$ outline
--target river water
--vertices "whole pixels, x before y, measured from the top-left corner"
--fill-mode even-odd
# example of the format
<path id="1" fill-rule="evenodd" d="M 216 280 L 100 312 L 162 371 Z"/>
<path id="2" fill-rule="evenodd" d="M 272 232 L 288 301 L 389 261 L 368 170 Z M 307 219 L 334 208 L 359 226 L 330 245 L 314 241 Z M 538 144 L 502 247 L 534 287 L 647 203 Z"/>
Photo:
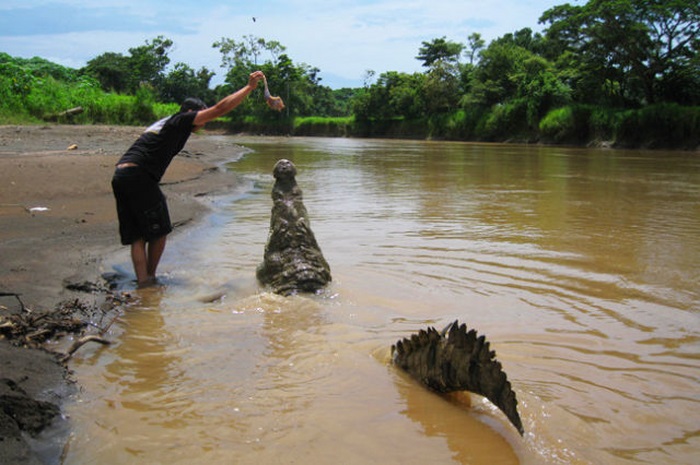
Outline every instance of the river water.
<path id="1" fill-rule="evenodd" d="M 243 190 L 215 199 L 213 212 L 201 224 L 173 235 L 161 265 L 163 286 L 134 292 L 137 299 L 111 328 L 112 346 L 82 348 L 71 364 L 83 389 L 68 410 L 74 428 L 63 464 L 632 464 L 696 464 L 700 453 L 700 161 L 698 154 L 413 141 L 292 138 L 232 138 L 208 135 L 250 150 L 227 166 L 242 179 Z M 470 404 L 431 393 L 388 364 L 391 343 L 426 326 L 442 327 L 456 318 L 487 336 L 517 394 L 526 434 L 522 438 L 491 403 L 473 396 Z M 254 270 L 261 261 L 269 224 L 273 165 L 281 157 L 294 161 L 314 233 L 331 267 L 334 282 L 320 295 L 283 298 L 266 292 L 257 285 Z M 116 266 L 131 267 L 126 259 Z"/>

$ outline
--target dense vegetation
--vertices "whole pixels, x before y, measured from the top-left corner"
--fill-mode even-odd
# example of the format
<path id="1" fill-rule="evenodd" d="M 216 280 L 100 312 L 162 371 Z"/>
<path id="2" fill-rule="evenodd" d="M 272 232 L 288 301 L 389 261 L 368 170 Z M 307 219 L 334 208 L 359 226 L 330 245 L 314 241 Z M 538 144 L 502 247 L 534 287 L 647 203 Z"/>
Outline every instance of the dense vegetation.
<path id="1" fill-rule="evenodd" d="M 231 130 L 308 135 L 344 135 L 498 141 L 537 141 L 581 144 L 604 140 L 627 146 L 697 148 L 700 144 L 700 4 L 692 0 L 590 0 L 584 5 L 561 4 L 544 12 L 539 20 L 545 29 L 539 34 L 527 28 L 499 37 L 487 45 L 478 33 L 471 33 L 464 44 L 441 37 L 422 43 L 416 57 L 423 64 L 424 72 L 413 73 L 368 71 L 362 88 L 333 90 L 321 83 L 319 68 L 293 62 L 282 43 L 246 35 L 240 40 L 223 38 L 212 45 L 220 51 L 226 82 L 212 89 L 210 85 L 214 73 L 205 68 L 196 71 L 183 62 L 171 66 L 168 55 L 173 42 L 161 36 L 129 50 L 129 55 L 107 52 L 89 61 L 85 67 L 74 71 L 39 58 L 21 59 L 0 53 L 0 123 L 69 118 L 60 112 L 81 105 L 85 111 L 70 118 L 77 123 L 142 124 L 177 110 L 177 103 L 189 95 L 198 95 L 210 104 L 244 84 L 251 69 L 263 69 L 273 91 L 283 97 L 288 107 L 280 115 L 251 98 L 223 123 Z"/>

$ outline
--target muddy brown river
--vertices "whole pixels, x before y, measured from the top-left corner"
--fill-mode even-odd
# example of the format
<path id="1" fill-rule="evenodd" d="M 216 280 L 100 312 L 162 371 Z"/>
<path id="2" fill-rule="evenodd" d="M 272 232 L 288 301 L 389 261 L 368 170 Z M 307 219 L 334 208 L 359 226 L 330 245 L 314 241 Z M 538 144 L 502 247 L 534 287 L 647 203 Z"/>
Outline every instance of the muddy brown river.
<path id="1" fill-rule="evenodd" d="M 82 348 L 71 364 L 83 389 L 67 409 L 74 429 L 62 464 L 518 464 L 696 464 L 700 453 L 700 160 L 698 154 L 435 142 L 294 138 L 232 138 L 210 136 L 251 149 L 227 167 L 242 178 L 242 190 L 214 200 L 214 211 L 200 224 L 172 236 L 161 266 L 163 286 L 135 292 L 139 301 L 127 309 L 111 330 L 112 346 Z M 526 435 L 522 438 L 491 403 L 475 396 L 469 405 L 431 393 L 388 364 L 390 344 L 428 325 L 441 327 L 458 318 L 488 337 L 517 394 Z M 333 281 L 322 295 L 282 297 L 264 291 L 255 280 L 255 267 L 261 262 L 270 219 L 272 167 L 280 157 L 294 161 L 313 230 L 333 273 Z M 108 265 L 130 268 L 126 254 Z"/>

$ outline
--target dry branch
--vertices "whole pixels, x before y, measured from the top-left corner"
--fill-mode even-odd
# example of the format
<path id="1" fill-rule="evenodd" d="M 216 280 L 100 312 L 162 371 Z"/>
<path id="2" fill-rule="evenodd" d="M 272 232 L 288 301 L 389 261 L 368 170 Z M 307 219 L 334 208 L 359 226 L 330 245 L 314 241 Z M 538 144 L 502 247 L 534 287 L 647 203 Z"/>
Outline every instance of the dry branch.
<path id="1" fill-rule="evenodd" d="M 105 339 L 99 336 L 95 335 L 88 335 L 82 337 L 74 342 L 69 349 L 66 354 L 59 358 L 59 361 L 63 363 L 67 362 L 77 350 L 85 344 L 89 342 L 95 342 L 104 345 L 110 345 L 111 341 Z"/>

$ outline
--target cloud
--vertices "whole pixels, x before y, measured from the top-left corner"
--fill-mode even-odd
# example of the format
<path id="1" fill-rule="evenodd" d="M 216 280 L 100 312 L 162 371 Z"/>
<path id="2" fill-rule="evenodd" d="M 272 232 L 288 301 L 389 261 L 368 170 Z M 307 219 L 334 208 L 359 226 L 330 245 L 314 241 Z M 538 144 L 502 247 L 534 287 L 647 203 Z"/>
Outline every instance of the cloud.
<path id="1" fill-rule="evenodd" d="M 172 63 L 183 62 L 196 69 L 205 67 L 218 73 L 215 82 L 223 78 L 219 65 L 222 57 L 212 44 L 223 37 L 241 40 L 245 34 L 278 41 L 287 48 L 286 52 L 297 64 L 304 63 L 320 69 L 324 84 L 333 86 L 333 82 L 352 81 L 360 84 L 366 70 L 412 72 L 422 70 L 419 61 L 415 59 L 422 42 L 441 37 L 463 43 L 471 33 L 478 32 L 487 42 L 504 34 L 526 27 L 538 30 L 537 18 L 548 8 L 562 2 L 557 0 L 370 0 L 267 0 L 263 2 L 235 2 L 219 0 L 200 0 L 186 3 L 169 0 L 100 0 L 5 0 L 0 7 L 0 50 L 15 56 L 40 56 L 67 66 L 81 67 L 89 60 L 105 52 L 123 53 L 160 35 L 174 41 L 170 56 Z"/>

